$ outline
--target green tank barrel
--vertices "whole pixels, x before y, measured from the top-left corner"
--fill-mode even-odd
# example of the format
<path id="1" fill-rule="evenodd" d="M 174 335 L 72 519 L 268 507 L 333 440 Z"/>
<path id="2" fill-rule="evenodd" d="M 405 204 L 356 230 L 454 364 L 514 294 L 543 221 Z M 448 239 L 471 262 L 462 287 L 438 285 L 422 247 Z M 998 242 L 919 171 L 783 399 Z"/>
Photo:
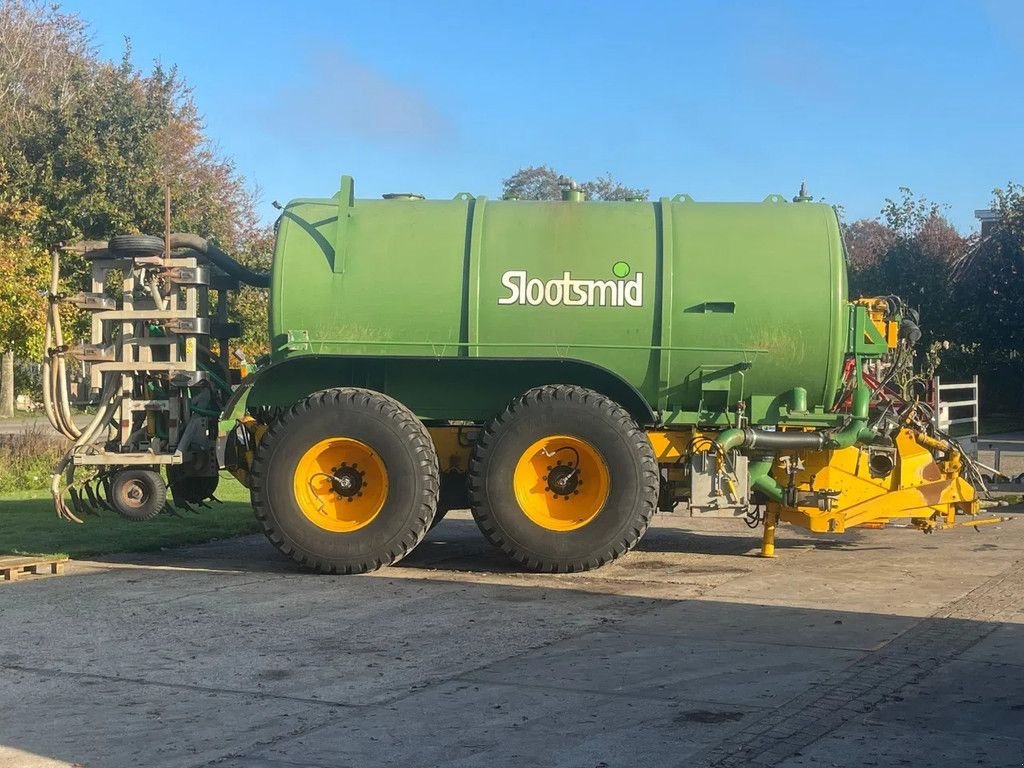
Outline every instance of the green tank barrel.
<path id="1" fill-rule="evenodd" d="M 664 423 L 726 423 L 735 404 L 744 400 L 752 423 L 775 423 L 787 410 L 820 414 L 834 403 L 848 345 L 848 306 L 844 253 L 836 215 L 830 206 L 772 196 L 759 203 L 700 203 L 684 195 L 650 202 L 502 201 L 462 194 L 451 200 L 425 200 L 409 194 L 381 200 L 355 199 L 351 177 L 343 177 L 341 191 L 331 199 L 296 199 L 285 208 L 279 222 L 272 278 L 270 324 L 273 363 L 311 356 L 320 362 L 299 379 L 336 381 L 339 370 L 349 371 L 348 380 L 391 392 L 424 418 L 487 419 L 531 381 L 528 370 L 586 374 L 634 390 Z M 252 397 L 269 405 L 292 398 L 300 384 L 272 376 Z M 317 372 L 332 364 L 331 374 Z"/>

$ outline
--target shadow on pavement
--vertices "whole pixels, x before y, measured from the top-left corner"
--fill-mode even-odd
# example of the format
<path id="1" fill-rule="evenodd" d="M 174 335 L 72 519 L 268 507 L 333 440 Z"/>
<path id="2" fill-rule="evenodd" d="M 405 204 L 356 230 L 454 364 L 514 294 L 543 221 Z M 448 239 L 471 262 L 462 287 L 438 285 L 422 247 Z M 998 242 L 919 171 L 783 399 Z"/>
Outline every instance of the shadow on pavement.
<path id="1" fill-rule="evenodd" d="M 656 598 L 576 589 L 554 576 L 528 586 L 470 579 L 306 577 L 264 569 L 273 549 L 251 536 L 238 554 L 239 572 L 124 567 L 95 577 L 40 580 L 2 591 L 4 624 L 15 628 L 0 650 L 0 681 L 11 705 L 0 710 L 0 764 L 30 768 L 67 765 L 281 768 L 285 766 L 503 766 L 768 765 L 865 764 L 1007 765 L 1024 754 L 1020 725 L 1024 680 L 1022 624 L 971 620 L 972 603 L 960 601 L 952 618 L 916 618 L 892 612 L 756 604 L 754 597 L 729 601 Z M 980 616 L 995 610 L 983 601 L 1020 599 L 973 591 Z M 494 555 L 480 552 L 473 562 L 490 568 Z M 814 577 L 812 569 L 789 575 L 790 580 Z M 454 520 L 448 535 L 472 522 Z"/>
<path id="2" fill-rule="evenodd" d="M 200 569 L 225 569 L 252 572 L 307 573 L 289 559 L 282 555 L 260 534 L 243 538 L 212 542 L 187 548 L 92 557 L 87 559 L 97 562 Z M 442 569 L 455 572 L 506 575 L 523 573 L 504 553 L 487 542 L 471 519 L 444 519 L 406 558 L 391 569 Z M 757 558 L 760 550 L 760 532 L 747 530 L 737 521 L 740 533 L 689 530 L 653 525 L 633 552 L 616 562 L 616 566 L 640 569 L 654 567 L 643 556 L 663 554 L 723 555 L 742 559 Z M 833 536 L 816 536 L 787 526 L 781 529 L 776 544 L 780 558 L 795 551 L 880 551 L 892 548 L 888 546 L 871 546 L 861 534 L 855 531 Z M 589 572 L 598 578 L 605 569 Z"/>

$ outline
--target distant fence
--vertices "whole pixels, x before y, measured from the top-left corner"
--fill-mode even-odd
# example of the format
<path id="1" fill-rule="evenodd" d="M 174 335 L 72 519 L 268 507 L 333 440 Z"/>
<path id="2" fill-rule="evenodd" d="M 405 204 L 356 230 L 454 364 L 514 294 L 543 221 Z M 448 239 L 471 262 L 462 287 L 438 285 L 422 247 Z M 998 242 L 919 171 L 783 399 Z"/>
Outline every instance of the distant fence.
<path id="1" fill-rule="evenodd" d="M 1003 454 L 1019 455 L 1024 453 L 1024 441 L 1002 440 L 980 440 L 978 444 L 979 450 L 993 453 L 994 457 L 990 467 L 998 472 L 1001 477 L 993 476 L 993 480 L 996 484 L 1004 483 L 1008 480 L 1017 485 L 1024 484 L 1024 473 L 1012 474 L 1012 470 L 1008 470 L 1005 475 L 1001 465 Z"/>

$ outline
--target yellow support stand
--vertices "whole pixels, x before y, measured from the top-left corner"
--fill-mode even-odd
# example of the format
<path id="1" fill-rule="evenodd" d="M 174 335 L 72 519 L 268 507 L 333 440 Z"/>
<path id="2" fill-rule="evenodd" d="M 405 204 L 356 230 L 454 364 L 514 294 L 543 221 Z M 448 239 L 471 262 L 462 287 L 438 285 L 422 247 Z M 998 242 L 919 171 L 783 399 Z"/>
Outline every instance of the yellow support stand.
<path id="1" fill-rule="evenodd" d="M 765 514 L 764 530 L 763 535 L 760 556 L 767 558 L 775 558 L 775 535 L 779 517 L 778 511 L 768 510 Z"/>

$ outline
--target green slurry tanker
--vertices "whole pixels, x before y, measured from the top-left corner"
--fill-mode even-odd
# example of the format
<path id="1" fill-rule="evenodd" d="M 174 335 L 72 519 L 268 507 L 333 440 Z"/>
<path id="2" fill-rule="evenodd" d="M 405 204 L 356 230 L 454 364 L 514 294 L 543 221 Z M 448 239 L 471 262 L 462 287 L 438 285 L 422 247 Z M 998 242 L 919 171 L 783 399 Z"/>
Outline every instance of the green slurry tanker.
<path id="1" fill-rule="evenodd" d="M 59 292 L 59 253 L 55 253 L 45 400 L 52 423 L 76 442 L 52 477 L 56 509 L 69 520 L 103 507 L 137 520 L 206 503 L 224 467 L 249 487 L 255 512 L 270 540 L 289 557 L 315 570 L 352 574 L 388 565 L 408 554 L 449 509 L 469 507 L 483 535 L 527 570 L 558 572 L 592 569 L 625 554 L 641 539 L 655 513 L 685 501 L 693 515 L 735 516 L 763 529 L 762 553 L 771 556 L 780 520 L 825 533 L 905 519 L 926 532 L 978 513 L 974 467 L 953 439 L 932 427 L 926 382 L 912 370 L 917 316 L 895 297 L 848 299 L 843 237 L 833 209 L 800 196 L 791 203 L 774 194 L 759 203 L 699 203 L 684 195 L 652 201 L 588 202 L 573 188 L 558 202 L 495 200 L 465 194 L 443 201 L 405 194 L 357 200 L 351 177 L 343 177 L 334 197 L 293 200 L 281 212 L 270 274 L 249 271 L 208 240 L 192 235 L 124 236 L 78 246 L 92 266 L 91 285 L 73 296 Z M 269 359 L 240 383 L 232 382 L 227 350 L 238 329 L 227 321 L 226 295 L 243 283 L 269 287 Z M 64 357 L 71 353 L 87 363 L 98 412 L 94 423 L 79 431 L 67 416 Z M 92 343 L 65 350 L 57 304 L 66 300 L 92 313 Z M 115 299 L 102 288 L 115 270 L 125 285 Z"/>

